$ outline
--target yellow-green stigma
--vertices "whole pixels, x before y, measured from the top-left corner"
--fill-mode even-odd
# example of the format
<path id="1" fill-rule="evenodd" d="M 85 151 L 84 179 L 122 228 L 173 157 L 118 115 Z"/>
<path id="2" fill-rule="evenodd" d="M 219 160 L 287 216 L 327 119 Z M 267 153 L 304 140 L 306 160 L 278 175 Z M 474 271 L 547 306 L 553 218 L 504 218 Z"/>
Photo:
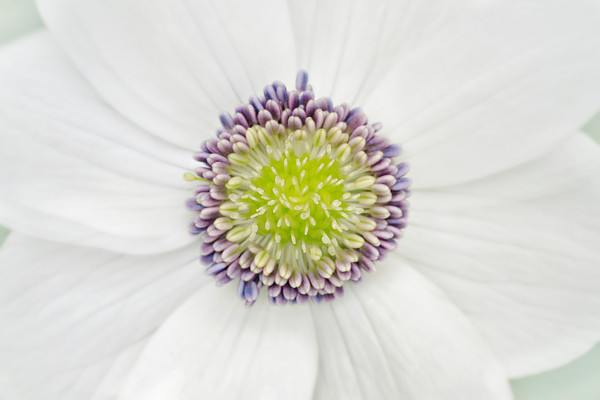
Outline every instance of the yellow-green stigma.
<path id="1" fill-rule="evenodd" d="M 296 244 L 301 242 L 309 246 L 320 246 L 333 229 L 341 230 L 337 221 L 344 218 L 342 214 L 348 211 L 348 206 L 343 200 L 344 193 L 342 184 L 344 179 L 339 167 L 339 162 L 325 158 L 311 159 L 306 154 L 301 157 L 292 154 L 276 159 L 271 157 L 269 166 L 263 166 L 258 177 L 249 176 L 247 184 L 242 180 L 240 186 L 230 192 L 230 198 L 240 198 L 239 202 L 245 205 L 249 211 L 243 216 L 252 218 L 258 227 L 257 234 L 263 236 L 272 235 L 276 243 L 289 243 Z"/>

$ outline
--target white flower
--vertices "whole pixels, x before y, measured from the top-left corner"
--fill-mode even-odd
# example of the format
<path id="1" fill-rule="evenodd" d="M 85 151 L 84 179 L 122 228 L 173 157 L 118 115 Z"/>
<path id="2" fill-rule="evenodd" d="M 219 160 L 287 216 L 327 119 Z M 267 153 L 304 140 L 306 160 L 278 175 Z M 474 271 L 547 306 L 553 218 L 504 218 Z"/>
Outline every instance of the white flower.
<path id="1" fill-rule="evenodd" d="M 507 379 L 555 367 L 585 352 L 599 340 L 600 184 L 600 150 L 577 130 L 600 106 L 600 11 L 596 2 L 497 1 L 281 2 L 129 0 L 109 1 L 41 0 L 40 7 L 51 34 L 43 32 L 2 49 L 0 63 L 0 223 L 14 230 L 0 253 L 0 397 L 23 399 L 328 399 L 510 399 Z M 409 224 L 397 250 L 360 284 L 348 285 L 344 297 L 331 303 L 279 307 L 260 300 L 249 310 L 241 305 L 231 284 L 217 289 L 198 262 L 198 241 L 186 231 L 190 213 L 182 206 L 191 189 L 180 177 L 195 166 L 190 154 L 216 130 L 219 111 L 228 111 L 277 78 L 290 83 L 299 67 L 307 69 L 317 93 L 363 107 L 371 121 L 382 121 L 384 134 L 404 148 L 413 181 Z"/>

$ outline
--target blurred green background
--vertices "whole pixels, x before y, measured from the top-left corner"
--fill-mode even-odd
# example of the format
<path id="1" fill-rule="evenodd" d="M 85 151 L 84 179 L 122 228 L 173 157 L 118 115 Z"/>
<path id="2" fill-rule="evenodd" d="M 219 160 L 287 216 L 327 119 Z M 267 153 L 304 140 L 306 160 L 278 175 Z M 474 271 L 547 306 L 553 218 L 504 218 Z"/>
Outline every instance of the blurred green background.
<path id="1" fill-rule="evenodd" d="M 566 366 L 541 374 L 511 381 L 516 400 L 600 400 L 600 344 L 588 353 Z M 0 0 L 0 45 L 44 26 L 36 10 L 34 0 Z M 600 112 L 589 121 L 582 129 L 600 144 Z M 9 234 L 9 230 L 0 226 L 0 246 Z"/>

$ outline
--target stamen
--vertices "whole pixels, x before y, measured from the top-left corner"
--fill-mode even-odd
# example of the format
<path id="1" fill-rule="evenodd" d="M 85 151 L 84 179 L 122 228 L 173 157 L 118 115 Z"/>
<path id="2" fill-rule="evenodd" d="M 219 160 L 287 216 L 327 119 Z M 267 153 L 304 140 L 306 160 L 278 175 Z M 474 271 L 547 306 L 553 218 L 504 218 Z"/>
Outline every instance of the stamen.
<path id="1" fill-rule="evenodd" d="M 296 90 L 288 90 L 280 81 L 266 86 L 263 98 L 253 96 L 232 115 L 223 112 L 219 117 L 222 127 L 215 138 L 204 142 L 194 158 L 202 164 L 195 172 L 185 173 L 184 180 L 201 184 L 186 205 L 198 214 L 190 226 L 193 234 L 203 234 L 204 242 L 201 247 L 202 261 L 208 264 L 206 272 L 214 276 L 219 285 L 238 279 L 238 295 L 250 306 L 257 300 L 262 287 L 267 286 L 267 295 L 274 304 L 303 303 L 309 299 L 330 301 L 343 294 L 345 282 L 362 280 L 363 272 L 375 271 L 375 263 L 394 248 L 406 224 L 410 180 L 405 177 L 409 164 L 394 161 L 400 154 L 400 146 L 389 144 L 386 137 L 376 135 L 382 124 L 369 124 L 366 115 L 358 108 L 351 109 L 345 104 L 334 106 L 330 99 L 323 98 L 316 100 L 305 71 L 300 71 L 296 80 Z"/>

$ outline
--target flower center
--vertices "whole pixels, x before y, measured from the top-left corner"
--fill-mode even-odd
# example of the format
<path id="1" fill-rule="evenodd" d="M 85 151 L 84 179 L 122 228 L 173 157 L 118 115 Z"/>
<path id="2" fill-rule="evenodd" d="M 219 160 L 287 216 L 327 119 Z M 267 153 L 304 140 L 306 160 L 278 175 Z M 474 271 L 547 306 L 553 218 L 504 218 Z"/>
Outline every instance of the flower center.
<path id="1" fill-rule="evenodd" d="M 284 248 L 301 244 L 305 252 L 306 247 L 319 246 L 325 243 L 330 243 L 334 228 L 342 232 L 337 220 L 343 219 L 342 213 L 350 211 L 344 199 L 343 181 L 346 176 L 342 172 L 338 161 L 327 157 L 312 158 L 306 151 L 296 154 L 293 150 L 294 140 L 286 140 L 283 146 L 276 136 L 273 140 L 278 148 L 275 155 L 259 150 L 255 151 L 266 158 L 266 165 L 240 166 L 234 164 L 232 175 L 239 179 L 233 179 L 228 183 L 229 197 L 235 204 L 236 210 L 246 210 L 241 212 L 236 225 L 247 233 L 256 232 L 257 236 L 269 240 L 264 244 L 272 249 L 279 246 Z M 282 249 L 271 251 L 271 255 L 281 257 Z M 227 239 L 235 241 L 234 235 L 231 231 Z M 303 144 L 308 142 L 298 141 Z"/>
<path id="2" fill-rule="evenodd" d="M 405 225 L 409 180 L 403 177 L 409 169 L 407 163 L 395 164 L 392 159 L 400 154 L 399 147 L 388 144 L 387 138 L 375 135 L 381 125 L 368 125 L 366 116 L 358 109 L 351 109 L 346 105 L 334 107 L 329 99 L 315 99 L 304 72 L 299 72 L 297 80 L 297 91 L 288 91 L 282 83 L 276 82 L 265 88 L 265 99 L 251 98 L 249 104 L 238 107 L 234 117 L 222 113 L 221 120 L 224 129 L 218 132 L 218 138 L 205 142 L 195 158 L 204 164 L 196 170 L 196 175 L 188 174 L 187 179 L 201 181 L 196 198 L 189 201 L 188 206 L 199 213 L 192 225 L 192 233 L 205 233 L 201 259 L 208 265 L 207 271 L 220 285 L 239 278 L 238 293 L 250 306 L 256 300 L 260 289 L 266 285 L 270 299 L 276 303 L 305 302 L 308 298 L 331 300 L 343 293 L 343 284 L 347 281 L 361 281 L 363 271 L 374 271 L 374 263 L 395 247 L 395 242 Z"/>

